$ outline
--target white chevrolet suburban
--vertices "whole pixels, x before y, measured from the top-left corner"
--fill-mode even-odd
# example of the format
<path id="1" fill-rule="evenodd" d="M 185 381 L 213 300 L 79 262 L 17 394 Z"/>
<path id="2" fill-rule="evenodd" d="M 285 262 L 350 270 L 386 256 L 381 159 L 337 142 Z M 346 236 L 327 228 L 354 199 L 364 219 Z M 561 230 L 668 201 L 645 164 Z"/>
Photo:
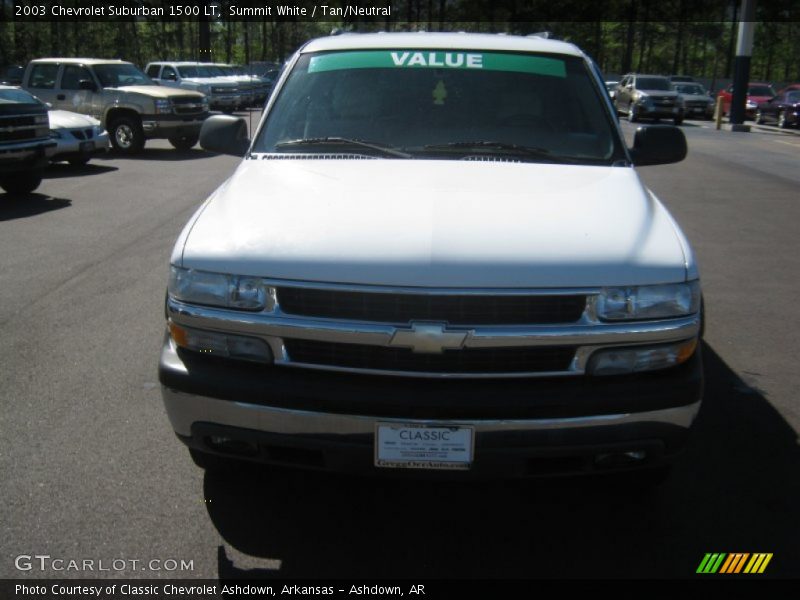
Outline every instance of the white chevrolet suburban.
<path id="1" fill-rule="evenodd" d="M 173 428 L 201 467 L 219 467 L 238 460 L 367 473 L 433 469 L 440 475 L 505 477 L 626 471 L 660 472 L 682 444 L 699 409 L 702 394 L 701 299 L 698 271 L 689 244 L 666 209 L 640 179 L 633 166 L 677 162 L 687 154 L 681 130 L 667 125 L 638 128 L 632 149 L 626 146 L 605 88 L 592 61 L 574 45 L 552 40 L 495 35 L 413 33 L 345 35 L 310 41 L 295 54 L 278 82 L 251 141 L 243 119 L 219 115 L 204 122 L 200 143 L 206 149 L 245 157 L 236 170 L 195 213 L 179 237 L 172 253 L 166 304 L 167 327 L 159 367 L 164 403 Z"/>

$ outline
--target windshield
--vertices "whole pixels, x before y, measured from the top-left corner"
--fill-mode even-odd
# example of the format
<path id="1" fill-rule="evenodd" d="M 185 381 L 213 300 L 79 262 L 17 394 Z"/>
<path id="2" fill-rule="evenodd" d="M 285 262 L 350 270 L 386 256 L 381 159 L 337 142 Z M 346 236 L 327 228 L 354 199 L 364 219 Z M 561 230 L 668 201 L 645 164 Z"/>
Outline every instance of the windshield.
<path id="1" fill-rule="evenodd" d="M 706 95 L 706 92 L 702 86 L 698 84 L 675 84 L 673 86 L 676 91 L 682 94 L 693 95 Z"/>
<path id="2" fill-rule="evenodd" d="M 786 96 L 786 101 L 790 103 L 796 103 L 800 102 L 800 91 L 791 91 L 793 92 L 788 92 Z"/>
<path id="3" fill-rule="evenodd" d="M 753 96 L 757 96 L 770 97 L 776 95 L 773 89 L 769 86 L 748 86 L 748 95 Z"/>
<path id="4" fill-rule="evenodd" d="M 103 87 L 116 87 L 150 85 L 156 85 L 150 78 L 132 64 L 99 64 L 94 66 L 94 70 Z"/>
<path id="5" fill-rule="evenodd" d="M 646 90 L 671 91 L 670 83 L 666 78 L 660 77 L 637 77 L 636 84 L 637 89 Z"/>
<path id="6" fill-rule="evenodd" d="M 39 100 L 24 90 L 18 89 L 0 89 L 0 104 L 42 104 Z"/>
<path id="7" fill-rule="evenodd" d="M 303 55 L 292 70 L 253 146 L 253 152 L 329 153 L 333 152 L 366 153 L 380 145 L 386 154 L 431 158 L 463 159 L 468 156 L 511 154 L 520 160 L 542 161 L 562 159 L 566 162 L 604 163 L 624 157 L 608 111 L 604 110 L 605 94 L 594 83 L 582 58 L 565 56 L 484 52 L 402 51 L 378 50 Z"/>

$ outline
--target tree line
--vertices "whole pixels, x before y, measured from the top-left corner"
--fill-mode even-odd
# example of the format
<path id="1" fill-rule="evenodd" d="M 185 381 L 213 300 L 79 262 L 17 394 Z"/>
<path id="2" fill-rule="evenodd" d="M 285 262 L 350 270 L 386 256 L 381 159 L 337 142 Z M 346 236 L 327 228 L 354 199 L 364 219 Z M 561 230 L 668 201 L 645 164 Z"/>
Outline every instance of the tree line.
<path id="1" fill-rule="evenodd" d="M 684 0 L 597 0 L 593 3 L 562 2 L 554 12 L 552 0 L 432 0 L 391 0 L 392 18 L 339 21 L 293 21 L 265 18 L 245 21 L 217 20 L 210 23 L 212 59 L 227 63 L 282 62 L 308 39 L 331 34 L 333 30 L 360 31 L 476 31 L 527 35 L 545 30 L 555 37 L 575 43 L 593 57 L 604 72 L 619 74 L 631 71 L 668 74 L 687 74 L 713 81 L 731 78 L 737 32 L 738 0 L 716 0 L 700 3 Z M 49 21 L 23 22 L 5 18 L 0 21 L 0 64 L 24 64 L 30 59 L 46 56 L 74 56 L 120 58 L 142 65 L 153 60 L 197 60 L 201 23 L 197 20 L 171 21 Z M 774 82 L 800 81 L 800 4 L 792 0 L 759 0 L 750 79 Z M 380 4 L 372 0 L 350 0 L 356 4 Z M 217 2 L 224 9 L 231 2 Z"/>

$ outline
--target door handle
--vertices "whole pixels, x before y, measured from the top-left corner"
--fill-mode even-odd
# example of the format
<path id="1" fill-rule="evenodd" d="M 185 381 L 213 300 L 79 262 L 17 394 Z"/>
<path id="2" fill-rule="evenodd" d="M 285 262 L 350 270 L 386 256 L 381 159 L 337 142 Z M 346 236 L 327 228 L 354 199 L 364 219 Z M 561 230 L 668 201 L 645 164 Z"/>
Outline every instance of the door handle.
<path id="1" fill-rule="evenodd" d="M 63 94 L 58 94 L 57 97 L 58 100 L 65 100 L 65 95 Z"/>

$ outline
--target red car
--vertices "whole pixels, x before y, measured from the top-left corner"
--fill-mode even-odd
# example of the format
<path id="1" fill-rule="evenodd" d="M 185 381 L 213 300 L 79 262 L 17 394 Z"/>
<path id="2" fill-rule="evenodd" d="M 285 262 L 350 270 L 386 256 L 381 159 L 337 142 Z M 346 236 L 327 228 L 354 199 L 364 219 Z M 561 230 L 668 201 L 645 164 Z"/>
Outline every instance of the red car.
<path id="1" fill-rule="evenodd" d="M 777 95 L 771 85 L 766 83 L 750 82 L 748 86 L 746 101 L 746 118 L 753 119 L 755 115 L 759 103 L 767 102 Z M 718 96 L 723 98 L 723 114 L 729 115 L 733 89 L 733 83 L 725 89 L 719 91 Z"/>

